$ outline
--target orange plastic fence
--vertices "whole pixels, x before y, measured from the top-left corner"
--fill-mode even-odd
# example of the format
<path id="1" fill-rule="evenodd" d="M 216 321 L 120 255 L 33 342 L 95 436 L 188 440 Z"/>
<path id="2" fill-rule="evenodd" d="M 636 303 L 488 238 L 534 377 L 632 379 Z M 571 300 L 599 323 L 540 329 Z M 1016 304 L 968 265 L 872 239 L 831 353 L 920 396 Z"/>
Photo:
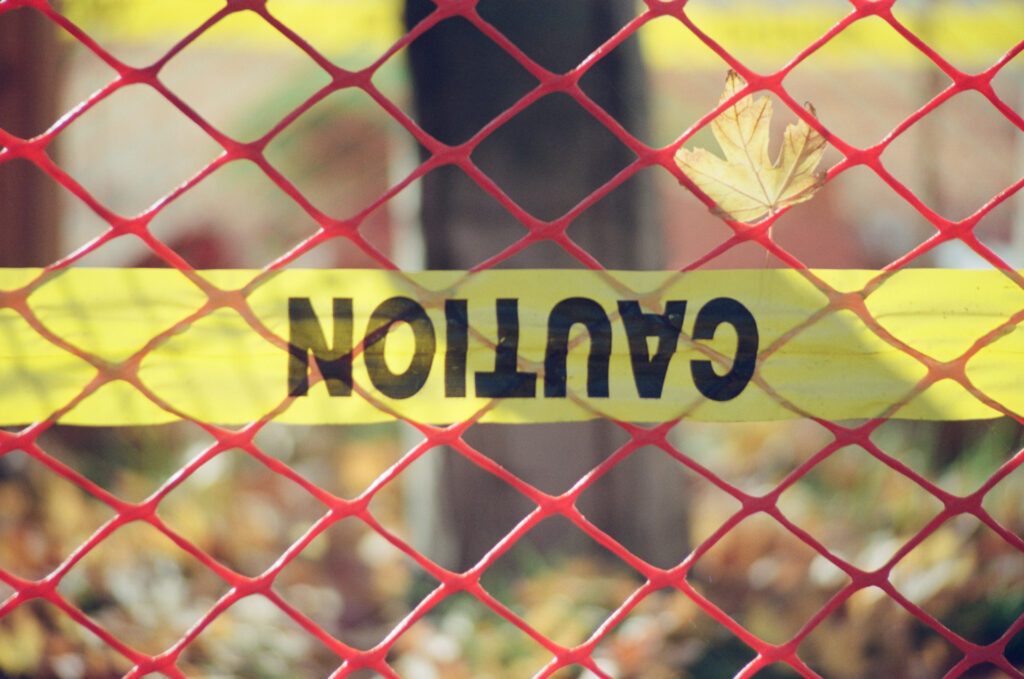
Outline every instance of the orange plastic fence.
<path id="1" fill-rule="evenodd" d="M 652 592 L 674 586 L 748 647 L 755 656 L 735 676 L 752 677 L 777 662 L 804 677 L 821 676 L 801 659 L 799 644 L 858 591 L 875 586 L 962 654 L 946 677 L 969 676 L 973 668 L 986 666 L 1020 679 L 1024 672 L 1006 657 L 1007 645 L 1024 630 L 1024 616 L 1020 616 L 991 643 L 980 644 L 960 636 L 899 591 L 889 579 L 894 566 L 945 523 L 963 514 L 975 517 L 1015 551 L 1024 553 L 1024 538 L 995 519 L 982 505 L 987 493 L 1021 466 L 1024 452 L 1010 452 L 986 482 L 968 495 L 954 495 L 878 447 L 871 437 L 884 419 L 855 424 L 819 421 L 833 439 L 765 494 L 750 495 L 680 451 L 666 435 L 675 423 L 647 428 L 617 422 L 630 440 L 560 496 L 551 496 L 503 469 L 462 439 L 472 420 L 442 429 L 411 421 L 423 439 L 355 499 L 344 499 L 315 485 L 284 463 L 265 454 L 253 440 L 274 414 L 235 431 L 194 421 L 216 441 L 141 502 L 126 502 L 48 453 L 38 441 L 53 421 L 39 422 L 16 431 L 0 431 L 0 457 L 19 449 L 107 505 L 114 515 L 49 573 L 33 581 L 0 567 L 0 580 L 14 591 L 0 605 L 0 619 L 37 598 L 50 602 L 132 663 L 128 678 L 157 673 L 180 678 L 179 657 L 213 620 L 245 596 L 261 594 L 338 656 L 337 678 L 369 669 L 386 677 L 400 676 L 388 660 L 396 641 L 442 600 L 460 592 L 467 592 L 549 651 L 550 660 L 537 676 L 551 676 L 563 668 L 582 666 L 598 677 L 612 677 L 592 657 L 596 646 Z M 46 0 L 4 0 L 0 14 L 25 7 L 39 12 L 115 70 L 117 76 L 36 137 L 21 139 L 0 129 L 0 163 L 26 159 L 78 198 L 110 226 L 105 233 L 50 266 L 38 281 L 20 290 L 0 291 L 0 309 L 13 310 L 34 324 L 26 296 L 52 272 L 68 267 L 125 233 L 140 237 L 160 260 L 190 276 L 191 264 L 148 230 L 154 217 L 225 164 L 242 159 L 250 161 L 320 225 L 318 231 L 266 267 L 281 268 L 332 238 L 346 239 L 383 267 L 397 269 L 396 263 L 365 239 L 365 218 L 425 174 L 444 164 L 456 164 L 528 229 L 520 240 L 475 268 L 492 267 L 534 242 L 549 239 L 589 268 L 601 265 L 567 235 L 566 228 L 590 206 L 646 167 L 661 166 L 713 208 L 672 162 L 675 152 L 724 108 L 711 108 L 677 140 L 659 149 L 639 140 L 585 95 L 577 83 L 589 69 L 647 23 L 664 16 L 676 20 L 747 81 L 747 92 L 769 91 L 821 133 L 843 158 L 828 170 L 828 182 L 858 165 L 869 169 L 934 227 L 934 235 L 888 265 L 887 270 L 902 268 L 944 242 L 958 239 L 1023 288 L 1024 279 L 974 235 L 974 227 L 1024 186 L 1024 178 L 1002 189 L 966 219 L 951 220 L 930 208 L 887 169 L 880 156 L 903 133 L 957 94 L 976 91 L 1017 129 L 1024 132 L 1024 117 L 993 90 L 992 79 L 1024 49 L 1023 40 L 984 70 L 967 73 L 956 68 L 893 15 L 894 0 L 849 0 L 849 13 L 775 73 L 754 72 L 690 19 L 686 0 L 644 0 L 635 17 L 571 71 L 555 74 L 536 63 L 477 13 L 473 0 L 436 0 L 438 8 L 365 69 L 353 72 L 339 67 L 276 17 L 267 0 L 231 0 L 147 68 L 128 67 Z M 223 151 L 214 161 L 141 214 L 120 215 L 105 205 L 50 157 L 54 141 L 70 124 L 118 90 L 137 83 L 153 89 L 201 128 Z M 124 643 L 56 589 L 70 570 L 116 530 L 132 522 L 147 522 L 229 585 L 228 592 L 173 644 L 154 655 Z M 161 68 L 218 22 L 235 12 L 252 12 L 301 49 L 331 80 L 254 142 L 242 143 L 224 134 L 160 81 Z M 328 95 L 349 88 L 361 90 L 430 152 L 426 160 L 356 214 L 344 220 L 322 212 L 265 157 L 265 148 L 283 129 Z M 274 592 L 275 578 L 312 540 L 341 519 L 360 519 L 439 582 L 376 646 L 363 651 L 334 636 Z M 211 459 L 234 447 L 243 450 L 274 472 L 303 487 L 325 507 L 322 516 L 268 568 L 255 578 L 233 571 L 165 523 L 157 512 L 163 499 Z M 946 74 L 948 86 L 872 145 L 861 148 L 846 142 L 816 120 L 786 91 L 786 75 L 838 35 L 870 16 L 879 18 Z M 569 95 L 637 155 L 635 160 L 558 220 L 543 221 L 526 212 L 474 163 L 470 154 L 484 138 L 542 97 L 556 91 Z M 464 17 L 539 81 L 536 87 L 464 143 L 451 147 L 430 136 L 372 82 L 372 75 L 418 36 L 453 15 Z M 581 643 L 568 648 L 548 638 L 480 585 L 481 575 L 540 521 L 559 514 L 635 570 L 645 581 Z M 470 570 L 455 573 L 431 561 L 378 521 L 369 509 L 370 500 L 427 451 L 446 444 L 488 473 L 499 476 L 537 507 Z M 745 518 L 765 514 L 848 576 L 848 581 L 787 642 L 769 643 L 750 632 L 686 579 L 692 566 Z M 855 445 L 938 500 L 943 508 L 881 567 L 866 571 L 845 560 L 788 518 L 776 504 L 780 495 L 840 448 Z M 742 507 L 673 568 L 654 567 L 580 514 L 574 501 L 612 468 L 644 445 L 657 447 L 740 503 Z M 688 265 L 693 269 L 738 246 L 751 241 L 796 270 L 807 267 L 771 237 L 778 213 L 752 225 L 728 221 L 732 236 Z M 967 386 L 963 368 L 971 353 L 945 365 L 918 355 L 933 380 L 951 376 Z M 138 356 L 122 366 L 97 365 L 99 375 L 89 391 L 114 378 L 137 383 Z M 243 293 L 211 289 L 209 311 L 224 305 L 244 311 Z M 864 306 L 816 281 L 836 305 L 846 305 L 877 328 Z M 88 361 L 90 355 L 65 341 L 62 348 Z M 970 351 L 977 351 L 994 337 L 984 337 Z"/>

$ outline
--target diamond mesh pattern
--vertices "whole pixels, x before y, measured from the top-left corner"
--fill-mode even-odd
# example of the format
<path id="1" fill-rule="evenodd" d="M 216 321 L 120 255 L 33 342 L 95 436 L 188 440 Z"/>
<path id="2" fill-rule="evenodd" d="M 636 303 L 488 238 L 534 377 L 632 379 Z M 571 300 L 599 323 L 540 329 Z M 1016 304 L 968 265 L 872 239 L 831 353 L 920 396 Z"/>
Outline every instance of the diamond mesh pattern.
<path id="1" fill-rule="evenodd" d="M 808 639 L 835 634 L 842 610 L 870 594 L 888 598 L 895 613 L 956 658 L 944 676 L 1024 676 L 1006 650 L 1024 630 L 1024 617 L 1018 609 L 1011 624 L 984 639 L 968 638 L 907 596 L 916 578 L 907 564 L 960 520 L 974 521 L 1016 570 L 1024 550 L 1021 522 L 1011 525 L 992 514 L 994 489 L 1020 470 L 1024 451 L 1003 449 L 979 487 L 949 487 L 877 443 L 887 419 L 857 423 L 818 421 L 828 440 L 767 487 L 741 488 L 727 473 L 670 435 L 677 422 L 646 428 L 615 422 L 628 441 L 564 492 L 551 495 L 500 466 L 463 439 L 473 420 L 442 428 L 409 421 L 419 438 L 383 473 L 355 492 L 328 490 L 290 462 L 268 454 L 260 438 L 272 435 L 274 413 L 235 431 L 182 417 L 195 447 L 187 464 L 169 471 L 164 482 L 129 501 L 59 457 L 54 419 L 110 380 L 124 379 L 163 407 L 169 407 L 145 388 L 134 371 L 159 338 L 121 365 L 109 365 L 50 332 L 36 320 L 26 300 L 49 276 L 128 236 L 144 243 L 149 261 L 174 267 L 205 291 L 211 303 L 164 334 L 168 335 L 225 305 L 247 316 L 245 293 L 259 285 L 262 274 L 241 290 L 218 290 L 194 274 L 192 259 L 157 236 L 160 215 L 202 188 L 219 169 L 241 159 L 259 168 L 253 179 L 262 189 L 283 191 L 311 227 L 300 242 L 266 264 L 265 271 L 286 267 L 331 242 L 346 242 L 358 262 L 400 270 L 375 232 L 374 213 L 427 173 L 449 163 L 457 166 L 526 229 L 520 238 L 474 267 L 476 271 L 497 265 L 533 243 L 549 240 L 588 268 L 602 265 L 570 237 L 567 228 L 594 203 L 646 168 L 664 168 L 710 208 L 714 205 L 678 171 L 672 156 L 721 110 L 711 107 L 676 140 L 654 147 L 634 136 L 586 95 L 579 83 L 593 65 L 652 21 L 674 21 L 748 81 L 750 91 L 768 91 L 819 131 L 843 157 L 828 169 L 829 183 L 856 169 L 869 171 L 935 230 L 930 237 L 897 257 L 862 290 L 851 295 L 831 289 L 773 237 L 772 226 L 787 210 L 752 225 L 727 221 L 729 236 L 681 268 L 696 269 L 741 246 L 754 244 L 785 265 L 802 271 L 840 308 L 852 310 L 886 342 L 900 344 L 872 319 L 863 297 L 886 283 L 886 273 L 912 264 L 942 244 L 956 239 L 1024 289 L 1024 278 L 975 235 L 975 226 L 1024 188 L 1024 177 L 1000 189 L 966 218 L 950 219 L 929 205 L 888 169 L 881 156 L 892 144 L 958 94 L 974 93 L 1019 132 L 1024 132 L 1024 117 L 993 88 L 993 81 L 1024 48 L 1022 39 L 981 72 L 962 72 L 894 16 L 894 0 L 850 0 L 847 14 L 775 72 L 756 73 L 690 18 L 686 0 L 643 0 L 634 18 L 567 73 L 550 73 L 480 16 L 472 0 L 438 0 L 438 9 L 363 69 L 341 69 L 280 19 L 266 0 L 230 0 L 148 66 L 131 67 L 44 0 L 0 1 L 0 15 L 15 10 L 37 11 L 112 69 L 112 78 L 36 137 L 19 138 L 0 128 L 0 163 L 26 160 L 63 187 L 101 221 L 104 232 L 52 264 L 24 289 L 0 292 L 0 308 L 16 311 L 49 341 L 96 366 L 98 377 L 47 421 L 0 434 L 0 456 L 22 456 L 25 464 L 44 465 L 68 494 L 74 487 L 104 508 L 105 521 L 70 540 L 58 559 L 29 578 L 11 564 L 0 563 L 0 618 L 15 622 L 19 611 L 41 606 L 68 624 L 80 626 L 123 659 L 119 670 L 128 678 L 156 673 L 179 678 L 198 636 L 214 634 L 223 621 L 253 616 L 252 601 L 270 602 L 270 615 L 299 636 L 310 636 L 337 658 L 336 676 L 401 676 L 392 659 L 417 634 L 418 622 L 446 600 L 466 601 L 516 629 L 545 650 L 548 660 L 535 675 L 619 676 L 598 661 L 618 626 L 653 601 L 678 596 L 737 639 L 745 661 L 733 676 L 822 676 L 802 655 Z M 199 128 L 215 152 L 212 160 L 139 213 L 119 213 L 54 161 L 54 142 L 69 126 L 128 87 L 146 88 Z M 471 153 L 493 132 L 542 97 L 555 92 L 567 94 L 636 155 L 636 159 L 563 215 L 547 222 L 524 210 L 472 161 Z M 440 22 L 456 15 L 467 20 L 537 80 L 538 84 L 464 143 L 448 146 L 424 132 L 375 79 L 408 44 Z M 940 91 L 870 145 L 852 145 L 811 117 L 786 89 L 787 77 L 830 43 L 867 20 L 886 22 L 917 55 L 931 61 L 944 78 Z M 239 13 L 267 24 L 290 48 L 302 51 L 318 72 L 318 85 L 256 137 L 227 135 L 161 81 L 162 70 L 175 56 Z M 553 517 L 569 523 L 633 570 L 642 583 L 578 639 L 560 642 L 481 584 L 489 569 L 538 524 Z M 469 570 L 455 573 L 428 558 L 383 520 L 388 496 L 411 465 L 444 445 L 485 473 L 498 476 L 526 498 L 533 510 Z M 383 183 L 355 214 L 339 218 L 272 162 L 270 150 L 302 116 L 338 92 L 355 95 L 429 151 L 408 175 Z M 416 568 L 431 585 L 390 628 L 366 644 L 340 637 L 281 595 L 278 588 L 322 534 L 354 525 Z M 661 451 L 723 498 L 727 510 L 676 565 L 658 568 L 579 512 L 575 501 L 640 449 Z M 194 578 L 212 580 L 214 596 L 169 638 L 147 643 L 118 636 L 72 595 L 75 570 L 123 530 L 135 526 L 170 550 L 187 553 Z M 187 529 L 187 511 L 174 505 L 175 490 L 198 479 L 228 453 L 256 461 L 260 475 L 287 481 L 288 493 L 300 489 L 302 513 L 270 562 L 253 564 L 213 553 Z M 842 552 L 830 536 L 782 510 L 802 482 L 826 473 L 851 448 L 861 451 L 857 464 L 899 481 L 901 491 L 934 504 L 934 515 L 879 558 L 864 560 Z M 837 585 L 801 626 L 770 639 L 756 633 L 712 581 L 737 536 L 768 534 L 831 573 Z M 963 371 L 968 359 L 1022 321 L 1024 310 L 980 338 L 961 357 L 942 363 L 901 345 L 928 370 L 920 388 L 950 377 L 984 402 L 1020 423 L 1024 421 L 970 383 Z M 1024 586 L 1020 571 L 1010 572 L 1017 590 Z"/>

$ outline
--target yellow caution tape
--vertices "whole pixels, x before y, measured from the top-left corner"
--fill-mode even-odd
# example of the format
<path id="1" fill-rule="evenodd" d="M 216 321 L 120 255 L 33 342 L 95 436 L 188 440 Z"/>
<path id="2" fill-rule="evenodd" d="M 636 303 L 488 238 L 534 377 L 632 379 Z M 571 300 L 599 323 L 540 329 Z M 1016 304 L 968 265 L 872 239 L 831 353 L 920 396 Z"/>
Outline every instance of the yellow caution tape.
<path id="1" fill-rule="evenodd" d="M 888 417 L 919 419 L 972 419 L 1024 412 L 1024 382 L 1019 375 L 1024 357 L 1024 292 L 1011 272 L 907 269 L 895 272 L 770 270 L 669 272 L 598 272 L 586 270 L 504 270 L 407 273 L 372 270 L 199 271 L 188 274 L 171 269 L 79 269 L 47 273 L 37 269 L 0 269 L 0 426 L 47 420 L 86 425 L 151 424 L 185 418 L 233 425 L 266 418 L 295 423 L 367 423 L 402 417 L 438 425 L 470 419 L 495 422 L 554 422 L 606 417 L 639 423 L 683 418 L 716 421 L 765 420 L 805 416 L 833 419 Z"/>
<path id="2" fill-rule="evenodd" d="M 731 0 L 724 2 L 687 4 L 686 14 L 699 29 L 749 67 L 766 73 L 777 69 L 821 37 L 854 9 L 850 6 L 813 0 L 794 0 L 784 3 L 767 3 L 757 0 Z M 956 67 L 973 71 L 987 68 L 1023 38 L 1024 5 L 1017 0 L 986 0 L 982 2 L 953 1 L 911 4 L 898 2 L 893 8 L 894 19 Z M 898 69 L 935 69 L 931 61 L 884 19 L 870 15 L 852 23 L 809 57 L 799 69 L 870 70 L 889 72 Z M 672 17 L 662 17 L 649 22 L 641 35 L 643 51 L 648 63 L 657 69 L 706 67 L 721 68 L 721 59 Z"/>
<path id="3" fill-rule="evenodd" d="M 687 5 L 685 11 L 698 28 L 756 70 L 777 69 L 851 12 L 853 7 L 813 0 L 795 0 L 783 4 L 746 0 Z M 1020 25 L 1024 25 L 1024 6 L 1017 0 L 987 0 L 983 3 L 958 1 L 895 5 L 895 18 L 958 68 L 984 69 L 1021 39 Z M 266 8 L 277 20 L 330 57 L 362 53 L 380 56 L 403 35 L 401 0 L 270 0 Z M 159 43 L 181 39 L 225 6 L 223 0 L 178 0 L 172 2 L 149 0 L 80 0 L 64 5 L 62 13 L 102 42 Z M 891 26 L 878 17 L 865 17 L 811 59 L 811 64 L 834 69 L 928 67 L 929 62 Z M 647 63 L 657 69 L 724 68 L 724 63 L 675 18 L 667 15 L 646 23 L 638 33 Z M 269 24 L 248 12 L 229 15 L 198 42 L 206 47 L 271 51 L 295 50 L 294 46 Z"/>

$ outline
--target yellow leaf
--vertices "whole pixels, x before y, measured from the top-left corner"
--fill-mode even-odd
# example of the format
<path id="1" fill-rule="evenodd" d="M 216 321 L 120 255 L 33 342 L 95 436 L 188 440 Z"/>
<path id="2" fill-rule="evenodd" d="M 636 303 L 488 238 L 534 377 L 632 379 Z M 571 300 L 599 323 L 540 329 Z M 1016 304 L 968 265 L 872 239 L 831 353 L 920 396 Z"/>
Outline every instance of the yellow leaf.
<path id="1" fill-rule="evenodd" d="M 750 222 L 784 207 L 808 200 L 824 182 L 825 173 L 816 169 L 826 146 L 825 139 L 803 120 L 787 126 L 778 158 L 773 164 L 769 157 L 769 132 L 772 113 L 771 101 L 766 96 L 755 100 L 749 95 L 739 99 L 713 120 L 710 127 L 725 156 L 725 160 L 701 147 L 692 151 L 680 147 L 675 157 L 677 165 L 705 194 L 717 203 L 717 211 L 737 221 Z M 745 86 L 745 81 L 735 71 L 729 71 L 720 103 L 730 98 Z M 813 106 L 806 104 L 807 109 L 814 115 Z"/>

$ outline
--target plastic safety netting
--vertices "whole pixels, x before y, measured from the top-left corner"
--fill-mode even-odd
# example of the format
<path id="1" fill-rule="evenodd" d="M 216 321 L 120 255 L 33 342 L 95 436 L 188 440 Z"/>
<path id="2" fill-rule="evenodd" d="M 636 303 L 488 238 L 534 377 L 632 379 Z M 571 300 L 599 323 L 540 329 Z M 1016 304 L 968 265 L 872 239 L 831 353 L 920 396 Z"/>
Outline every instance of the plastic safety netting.
<path id="1" fill-rule="evenodd" d="M 997 17 L 984 26 L 1009 25 L 1011 37 L 981 68 L 959 59 L 955 25 L 921 29 L 912 3 L 859 0 L 832 4 L 832 18 L 804 43 L 778 48 L 785 58 L 766 70 L 754 43 L 715 34 L 722 21 L 749 22 L 750 2 L 724 19 L 702 13 L 712 3 L 648 0 L 572 68 L 554 73 L 489 20 L 484 2 L 438 0 L 436 9 L 362 65 L 343 68 L 301 28 L 316 25 L 264 0 L 227 0 L 128 65 L 69 1 L 2 0 L 0 25 L 17 13 L 35 12 L 96 65 L 93 82 L 70 87 L 73 105 L 21 138 L 0 127 L 0 163 L 24 166 L 57 186 L 69 214 L 98 228 L 18 289 L 0 290 L 0 310 L 32 325 L 44 340 L 95 366 L 96 376 L 46 420 L 0 433 L 0 676 L 365 676 L 1024 677 L 1024 478 L 1020 415 L 970 382 L 964 366 L 1024 320 L 1018 308 L 943 361 L 898 342 L 872 318 L 864 299 L 884 287 L 891 271 L 944 260 L 935 253 L 951 251 L 1024 287 L 1012 253 L 982 241 L 1020 223 L 1024 132 L 1020 89 L 1024 28 Z M 912 424 L 886 419 L 738 425 L 605 422 L 607 434 L 574 442 L 601 448 L 596 466 L 574 470 L 571 451 L 550 451 L 543 464 L 572 470 L 572 479 L 496 462 L 474 418 L 444 428 L 409 420 L 401 428 L 287 427 L 273 422 L 277 409 L 245 427 L 228 428 L 187 417 L 172 425 L 118 429 L 61 427 L 55 420 L 105 385 L 118 380 L 150 395 L 136 372 L 149 350 L 220 308 L 247 314 L 246 300 L 268 271 L 295 265 L 406 268 L 401 233 L 381 215 L 409 210 L 409 193 L 427 174 L 456 166 L 519 229 L 470 266 L 476 270 L 498 266 L 539 245 L 555 247 L 571 265 L 602 269 L 602 260 L 578 244 L 574 223 L 609 195 L 653 171 L 693 206 L 691 225 L 666 221 L 666 241 L 680 246 L 669 264 L 683 272 L 737 261 L 799 269 L 829 299 L 829 311 L 850 311 L 921 364 L 920 391 L 945 379 L 957 383 L 1003 417 L 969 424 Z M 749 224 L 711 215 L 715 204 L 683 174 L 673 158 L 682 146 L 709 145 L 707 127 L 726 107 L 715 103 L 727 70 L 739 72 L 751 93 L 774 95 L 780 117 L 805 119 L 830 145 L 822 196 Z M 34 316 L 30 297 L 64 268 L 97 263 L 110 251 L 126 266 L 170 266 L 196 285 L 210 301 L 122 363 L 111 364 L 50 330 Z M 479 164 L 475 152 L 503 127 L 549 96 L 568 97 L 632 156 L 558 216 L 534 215 Z M 392 81 L 410 43 L 450 21 L 466 22 L 536 83 L 466 140 L 448 144 L 425 131 Z M 656 27 L 700 49 L 709 84 L 686 98 L 677 130 L 664 143 L 630 129 L 587 94 L 586 77 L 604 58 Z M 315 73 L 301 82 L 285 78 L 252 102 L 252 128 L 224 124 L 194 100 L 175 63 L 241 16 Z M 520 513 L 467 569 L 453 567 L 420 520 L 459 488 L 444 484 L 442 462 L 514 490 Z M 847 195 L 890 206 L 891 225 L 863 224 L 884 264 L 860 291 L 835 290 L 811 271 L 830 212 L 817 212 L 811 232 L 793 222 L 798 212 Z M 928 73 L 930 92 L 846 132 L 801 76 L 821 59 L 876 94 L 892 84 L 873 81 L 886 67 Z M 155 160 L 86 144 L 74 169 L 59 144 L 98 111 L 121 107 L 127 91 L 168 105 L 190 127 L 189 137 L 142 121 L 140 138 L 165 140 Z M 624 502 L 612 479 L 645 466 L 677 484 L 679 546 L 659 552 L 627 528 L 580 506 L 616 502 L 654 523 L 660 500 L 645 486 Z M 258 206 L 239 219 L 256 222 L 263 194 L 274 192 L 287 207 L 272 217 L 310 227 L 254 236 L 235 222 L 219 237 L 203 206 L 215 205 L 223 176 L 242 164 L 248 169 L 226 180 Z M 140 172 L 161 178 L 177 147 L 203 147 L 212 157 L 134 207 L 116 188 Z M 555 558 L 524 539 L 541 525 L 554 526 L 601 557 Z M 390 157 L 373 132 L 381 127 L 424 149 L 376 174 L 370 158 Z M 255 265 L 264 270 L 241 288 L 218 289 L 194 270 Z M 310 181 L 301 168 L 320 161 L 369 178 L 354 188 Z M 858 74 L 826 56 L 867 27 L 885 42 L 849 42 L 838 62 L 878 50 L 880 63 Z M 970 124 L 914 137 L 964 100 Z M 830 265 L 865 268 L 870 259 L 841 241 Z M 986 2 L 950 3 L 944 21 L 984 14 Z M 911 172 L 896 149 L 913 137 L 924 160 Z M 197 229 L 175 234 L 162 219 L 180 208 Z M 955 169 L 955 187 L 937 187 L 932 165 Z M 983 198 L 964 212 L 947 201 L 956 191 Z M 787 3 L 761 3 L 760 15 L 786 15 Z M 320 105 L 340 95 L 356 103 L 325 111 Z M 115 140 L 131 112 L 103 133 Z M 368 124 L 338 132 L 348 115 Z M 982 153 L 962 155 L 949 136 Z M 814 97 L 818 118 L 802 106 Z"/>

